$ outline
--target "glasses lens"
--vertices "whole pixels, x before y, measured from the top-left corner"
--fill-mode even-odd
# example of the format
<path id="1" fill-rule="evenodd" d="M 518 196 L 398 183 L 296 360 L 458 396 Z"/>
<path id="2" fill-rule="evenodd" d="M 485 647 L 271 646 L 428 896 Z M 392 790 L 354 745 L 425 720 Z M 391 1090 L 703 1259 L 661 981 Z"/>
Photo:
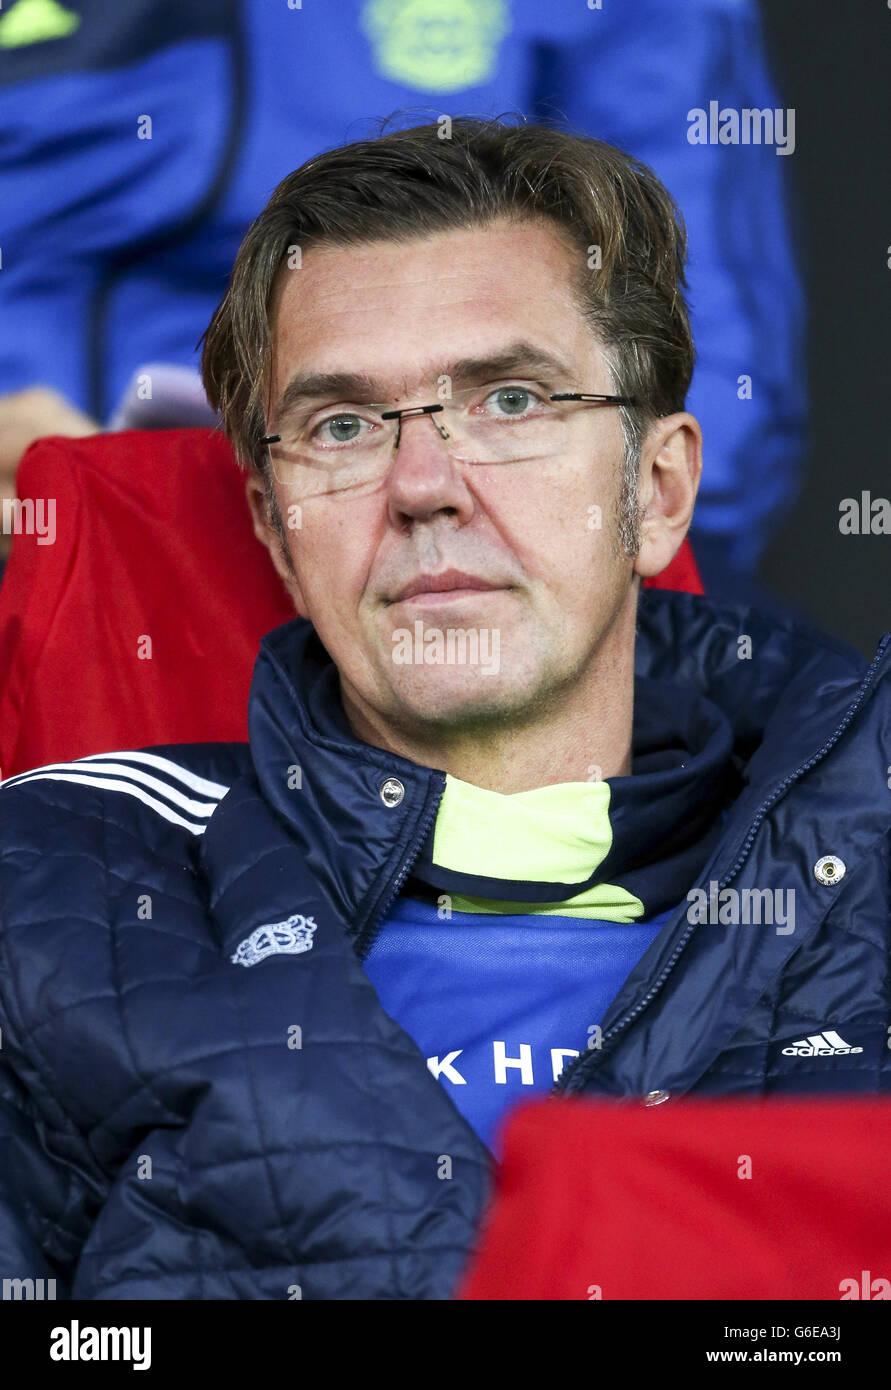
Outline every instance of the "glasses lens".
<path id="1" fill-rule="evenodd" d="M 382 421 L 377 406 L 331 412 L 302 426 L 283 429 L 280 441 L 268 447 L 273 474 L 278 481 L 304 498 L 354 488 L 382 477 L 387 471 L 395 443 L 397 421 Z"/>
<path id="2" fill-rule="evenodd" d="M 543 389 L 515 384 L 460 393 L 453 398 L 447 426 L 454 438 L 449 450 L 457 460 L 481 464 L 514 462 L 557 454 L 567 446 L 572 419 L 578 414 L 550 400 Z"/>

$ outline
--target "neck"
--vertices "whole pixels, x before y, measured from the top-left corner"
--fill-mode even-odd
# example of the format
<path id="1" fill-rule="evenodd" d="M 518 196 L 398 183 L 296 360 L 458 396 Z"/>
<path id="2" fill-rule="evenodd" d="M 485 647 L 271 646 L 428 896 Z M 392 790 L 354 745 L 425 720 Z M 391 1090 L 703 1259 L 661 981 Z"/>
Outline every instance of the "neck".
<path id="1" fill-rule="evenodd" d="M 606 643 L 590 661 L 587 669 L 566 689 L 548 698 L 535 712 L 486 723 L 469 730 L 399 726 L 365 707 L 360 707 L 342 687 L 343 705 L 354 733 L 365 742 L 484 789 L 510 794 L 559 783 L 593 781 L 630 774 L 633 712 L 633 627 L 628 640 Z"/>

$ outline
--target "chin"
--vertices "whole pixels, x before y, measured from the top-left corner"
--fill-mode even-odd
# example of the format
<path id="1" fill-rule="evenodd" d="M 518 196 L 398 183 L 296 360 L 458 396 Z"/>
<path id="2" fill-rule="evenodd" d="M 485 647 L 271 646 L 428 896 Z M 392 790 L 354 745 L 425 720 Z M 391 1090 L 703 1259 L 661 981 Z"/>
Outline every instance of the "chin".
<path id="1" fill-rule="evenodd" d="M 493 671 L 488 675 L 478 671 L 471 674 L 459 670 L 434 672 L 422 668 L 410 674 L 404 674 L 393 684 L 393 695 L 398 706 L 411 721 L 430 727 L 445 729 L 471 728 L 518 715 L 531 704 L 529 684 L 508 679 L 504 673 Z"/>

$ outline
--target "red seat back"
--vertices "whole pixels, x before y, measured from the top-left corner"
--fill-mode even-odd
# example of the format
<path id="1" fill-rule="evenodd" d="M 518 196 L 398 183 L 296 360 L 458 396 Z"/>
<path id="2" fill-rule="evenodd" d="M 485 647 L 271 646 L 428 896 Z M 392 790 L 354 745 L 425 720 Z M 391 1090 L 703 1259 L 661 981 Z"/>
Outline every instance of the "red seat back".
<path id="1" fill-rule="evenodd" d="M 4 778 L 39 765 L 97 753 L 164 743 L 245 740 L 248 690 L 261 636 L 294 616 L 293 607 L 265 551 L 254 536 L 244 492 L 244 480 L 225 437 L 213 430 L 181 429 L 39 440 L 28 450 L 19 469 L 18 491 L 24 507 L 55 503 L 55 540 L 47 545 L 38 534 L 17 534 L 0 594 L 0 774 Z M 703 590 L 687 543 L 658 581 L 661 587 Z"/>
<path id="2" fill-rule="evenodd" d="M 674 1098 L 665 1107 L 583 1098 L 537 1100 L 517 1106 L 502 1124 L 502 1159 L 476 1254 L 465 1273 L 459 1296 L 471 1300 L 812 1300 L 891 1299 L 891 1203 L 886 1176 L 891 1130 L 891 1106 L 887 1098 Z"/>

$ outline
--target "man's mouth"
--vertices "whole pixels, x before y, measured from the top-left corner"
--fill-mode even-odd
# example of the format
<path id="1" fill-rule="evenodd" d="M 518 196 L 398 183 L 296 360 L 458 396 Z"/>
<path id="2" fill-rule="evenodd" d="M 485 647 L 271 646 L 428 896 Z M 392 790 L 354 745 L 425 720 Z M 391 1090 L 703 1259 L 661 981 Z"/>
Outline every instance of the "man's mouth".
<path id="1" fill-rule="evenodd" d="M 420 575 L 405 585 L 390 602 L 400 604 L 414 599 L 419 606 L 440 604 L 481 593 L 502 590 L 508 586 L 457 570 L 447 570 L 435 575 Z"/>

